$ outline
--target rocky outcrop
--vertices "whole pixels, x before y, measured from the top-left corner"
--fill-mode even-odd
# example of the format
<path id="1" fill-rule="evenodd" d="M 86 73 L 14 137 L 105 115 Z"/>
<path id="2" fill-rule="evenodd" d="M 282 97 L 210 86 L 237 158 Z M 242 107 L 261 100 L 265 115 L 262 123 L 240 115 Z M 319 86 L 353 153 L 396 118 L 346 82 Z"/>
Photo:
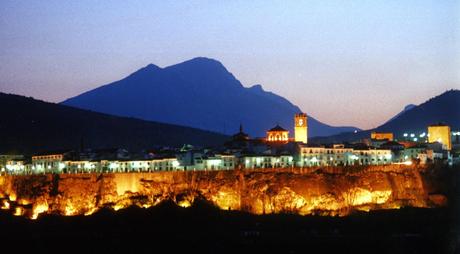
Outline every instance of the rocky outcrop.
<path id="1" fill-rule="evenodd" d="M 347 215 L 354 210 L 396 209 L 404 206 L 421 207 L 430 207 L 444 203 L 439 201 L 443 197 L 437 197 L 435 203 L 425 187 L 425 181 L 421 173 L 425 169 L 413 166 L 391 165 L 360 168 L 323 168 L 301 169 L 273 169 L 255 170 L 171 172 L 136 173 L 90 174 L 33 175 L 21 176 L 4 175 L 0 177 L 0 207 L 15 214 L 36 218 L 41 213 L 52 213 L 66 215 L 90 214 L 102 207 L 110 206 L 116 210 L 133 205 L 144 207 L 153 206 L 165 200 L 172 200 L 181 206 L 188 207 L 197 199 L 204 199 L 223 209 L 240 210 L 256 214 L 277 213 L 283 212 L 301 214 Z"/>

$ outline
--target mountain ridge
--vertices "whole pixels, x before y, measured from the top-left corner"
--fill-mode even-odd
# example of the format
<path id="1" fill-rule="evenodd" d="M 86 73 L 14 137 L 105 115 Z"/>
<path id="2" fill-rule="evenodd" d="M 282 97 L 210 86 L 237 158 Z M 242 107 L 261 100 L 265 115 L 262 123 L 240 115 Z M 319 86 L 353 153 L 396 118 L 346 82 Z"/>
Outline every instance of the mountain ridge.
<path id="1" fill-rule="evenodd" d="M 180 147 L 184 144 L 190 144 L 198 146 L 211 146 L 223 144 L 229 137 L 218 133 L 186 127 L 155 122 L 150 122 L 138 119 L 110 115 L 43 101 L 23 96 L 0 93 L 0 112 L 3 116 L 0 120 L 0 153 L 4 152 L 31 153 L 49 150 L 68 149 L 79 149 L 82 139 L 87 147 L 94 148 L 122 147 L 132 151 L 137 151 L 162 146 Z"/>
<path id="2" fill-rule="evenodd" d="M 395 119 L 404 113 L 412 109 L 418 105 L 413 104 L 409 104 L 405 106 L 402 111 L 401 111 L 385 122 L 384 124 L 389 122 Z"/>
<path id="3" fill-rule="evenodd" d="M 260 84 L 248 88 L 244 87 L 238 79 L 220 62 L 210 58 L 198 57 L 180 63 L 162 68 L 142 68 L 123 79 L 99 87 L 63 101 L 61 104 L 120 116 L 128 116 L 148 120 L 188 126 L 228 134 L 236 133 L 240 122 L 245 126 L 245 131 L 252 136 L 265 136 L 265 131 L 272 128 L 277 122 L 293 133 L 294 114 L 301 112 L 300 108 L 275 93 L 265 91 Z M 310 136 L 327 135 L 359 129 L 354 127 L 336 127 L 327 125 L 309 116 L 309 124 Z"/>
<path id="4" fill-rule="evenodd" d="M 350 142 L 370 138 L 370 133 L 373 131 L 388 132 L 393 132 L 396 138 L 401 136 L 405 133 L 419 133 L 426 132 L 429 125 L 441 123 L 449 125 L 452 130 L 460 130 L 460 90 L 452 89 L 446 91 L 439 95 L 435 96 L 416 106 L 402 112 L 383 124 L 376 128 L 362 131 L 355 133 L 351 132 L 334 135 L 327 137 L 315 137 L 312 141 L 316 143 Z"/>

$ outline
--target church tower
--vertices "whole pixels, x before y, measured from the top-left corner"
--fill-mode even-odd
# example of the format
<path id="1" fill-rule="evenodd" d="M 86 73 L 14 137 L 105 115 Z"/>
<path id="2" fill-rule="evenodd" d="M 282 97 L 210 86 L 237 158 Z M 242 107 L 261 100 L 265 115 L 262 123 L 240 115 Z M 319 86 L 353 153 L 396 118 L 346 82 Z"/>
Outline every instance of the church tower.
<path id="1" fill-rule="evenodd" d="M 295 141 L 298 142 L 302 142 L 306 144 L 307 144 L 308 140 L 308 128 L 307 115 L 304 113 L 298 113 L 300 114 L 295 114 Z"/>

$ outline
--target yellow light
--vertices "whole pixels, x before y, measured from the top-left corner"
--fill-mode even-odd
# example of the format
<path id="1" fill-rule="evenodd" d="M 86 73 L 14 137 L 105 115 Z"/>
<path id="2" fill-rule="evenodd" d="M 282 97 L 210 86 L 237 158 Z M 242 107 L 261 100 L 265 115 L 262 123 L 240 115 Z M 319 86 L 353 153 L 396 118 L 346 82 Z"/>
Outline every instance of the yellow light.
<path id="1" fill-rule="evenodd" d="M 125 206 L 121 204 L 117 204 L 112 207 L 115 211 L 121 210 L 119 209 L 124 209 L 125 207 Z"/>
<path id="2" fill-rule="evenodd" d="M 404 162 L 404 165 L 412 165 L 413 164 L 412 161 L 408 161 Z"/>
<path id="3" fill-rule="evenodd" d="M 71 216 L 75 215 L 77 211 L 73 206 L 72 204 L 67 204 L 65 208 L 65 215 L 67 216 Z"/>
<path id="4" fill-rule="evenodd" d="M 92 208 L 83 214 L 86 216 L 88 216 L 92 214 L 98 210 L 98 209 L 94 207 Z"/>
<path id="5" fill-rule="evenodd" d="M 16 202 L 17 198 L 16 194 L 13 193 L 9 195 L 9 200 L 14 202 L 15 200 Z"/>
<path id="6" fill-rule="evenodd" d="M 19 199 L 18 202 L 18 204 L 23 205 L 28 205 L 32 203 L 28 200 L 24 199 Z"/>
<path id="7" fill-rule="evenodd" d="M 180 207 L 186 208 L 191 206 L 191 203 L 187 200 L 183 200 L 177 203 Z"/>
<path id="8" fill-rule="evenodd" d="M 7 200 L 3 200 L 2 204 L 3 203 L 1 207 L 2 210 L 9 210 L 10 208 L 10 204 Z"/>
<path id="9" fill-rule="evenodd" d="M 16 216 L 22 216 L 24 212 L 24 209 L 21 207 L 17 207 L 16 206 L 15 211 L 13 215 Z"/>
<path id="10" fill-rule="evenodd" d="M 39 214 L 43 213 L 48 211 L 49 207 L 47 203 L 46 202 L 44 203 L 38 204 L 33 208 L 33 212 L 31 218 L 32 219 L 34 220 L 37 219 Z"/>

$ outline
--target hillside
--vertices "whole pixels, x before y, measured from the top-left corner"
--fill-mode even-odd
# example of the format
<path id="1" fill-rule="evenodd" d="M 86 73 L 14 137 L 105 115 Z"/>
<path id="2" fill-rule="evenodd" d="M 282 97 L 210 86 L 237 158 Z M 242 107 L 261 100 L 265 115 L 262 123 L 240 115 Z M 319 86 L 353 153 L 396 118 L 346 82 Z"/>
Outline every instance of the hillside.
<path id="1" fill-rule="evenodd" d="M 27 153 L 53 149 L 79 149 L 82 139 L 85 146 L 94 148 L 115 147 L 124 147 L 134 151 L 152 147 L 156 145 L 169 146 L 180 146 L 185 143 L 204 146 L 221 144 L 227 140 L 226 136 L 219 134 L 187 127 L 146 121 L 136 119 L 119 117 L 83 110 L 57 104 L 45 102 L 21 96 L 0 93 L 0 113 L 2 117 L 0 121 L 0 153 L 10 152 Z"/>
<path id="2" fill-rule="evenodd" d="M 354 141 L 365 138 L 369 138 L 372 131 L 393 132 L 396 137 L 401 137 L 403 133 L 421 133 L 427 131 L 427 126 L 432 124 L 443 123 L 449 125 L 452 130 L 460 130 L 460 90 L 450 90 L 432 98 L 421 104 L 414 107 L 407 108 L 393 118 L 382 125 L 374 129 L 364 131 L 360 131 L 356 133 L 351 132 L 325 137 L 319 137 L 312 140 L 313 142 L 320 143 L 327 143 L 349 141 Z"/>
<path id="3" fill-rule="evenodd" d="M 431 124 L 442 123 L 449 125 L 453 129 L 460 129 L 460 90 L 450 90 L 427 101 L 405 112 L 396 118 L 378 127 L 377 130 L 382 131 L 391 131 L 399 135 L 405 132 L 412 132 L 417 133 L 426 130 L 426 127 Z"/>
<path id="4" fill-rule="evenodd" d="M 236 133 L 240 123 L 244 125 L 245 131 L 254 137 L 265 136 L 265 131 L 278 124 L 293 132 L 294 114 L 301 112 L 299 108 L 284 98 L 273 93 L 264 91 L 260 84 L 246 89 L 219 61 L 200 57 L 178 64 L 163 68 L 151 64 L 120 80 L 84 93 L 64 101 L 62 104 L 114 115 L 134 117 L 142 119 L 182 125 L 228 134 Z M 335 134 L 357 129 L 353 127 L 335 127 L 324 124 L 310 116 L 309 121 L 310 136 L 322 136 Z"/>

